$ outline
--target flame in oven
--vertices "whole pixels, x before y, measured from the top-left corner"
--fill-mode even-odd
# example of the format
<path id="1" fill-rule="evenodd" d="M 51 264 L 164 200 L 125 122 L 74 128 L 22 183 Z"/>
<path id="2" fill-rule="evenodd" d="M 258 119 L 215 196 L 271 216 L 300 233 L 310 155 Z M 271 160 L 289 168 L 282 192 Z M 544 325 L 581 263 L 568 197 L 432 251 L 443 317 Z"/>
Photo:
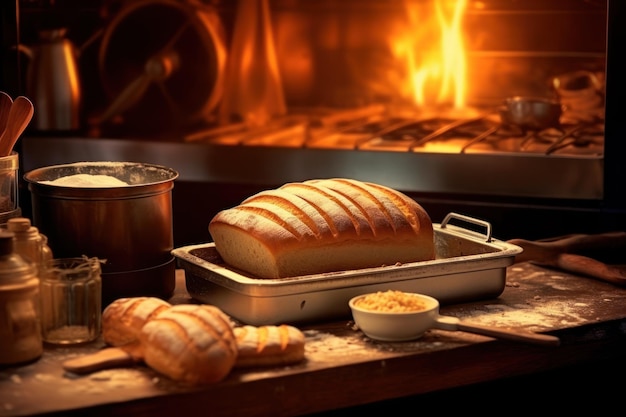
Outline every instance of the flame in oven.
<path id="1" fill-rule="evenodd" d="M 410 98 L 417 106 L 422 108 L 448 106 L 458 109 L 465 108 L 466 76 L 466 59 L 462 28 L 462 21 L 467 4 L 467 0 L 448 0 L 416 1 L 405 0 L 405 5 L 408 25 L 402 33 L 391 35 L 391 50 L 396 60 L 406 66 L 406 78 L 403 82 L 402 93 L 406 98 Z"/>

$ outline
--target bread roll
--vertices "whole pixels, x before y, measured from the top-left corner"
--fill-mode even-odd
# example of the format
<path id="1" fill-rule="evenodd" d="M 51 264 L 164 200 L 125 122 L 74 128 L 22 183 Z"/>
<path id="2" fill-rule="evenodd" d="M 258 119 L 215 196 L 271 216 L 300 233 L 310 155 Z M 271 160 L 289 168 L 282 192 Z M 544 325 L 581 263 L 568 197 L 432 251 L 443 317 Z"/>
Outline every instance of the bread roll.
<path id="1" fill-rule="evenodd" d="M 238 348 L 238 356 L 235 366 L 240 367 L 282 365 L 293 364 L 302 361 L 305 357 L 305 338 L 303 333 L 298 329 L 292 326 L 286 325 L 275 326 L 271 325 L 258 327 L 246 325 L 245 326 L 233 328 L 236 339 Z"/>
<path id="2" fill-rule="evenodd" d="M 141 329 L 145 323 L 154 318 L 164 311 L 171 307 L 169 303 L 161 299 L 152 297 L 132 297 L 130 298 L 122 298 L 115 300 L 104 309 L 102 315 L 102 331 L 104 342 L 112 346 L 123 346 L 131 343 L 138 342 Z"/>
<path id="3" fill-rule="evenodd" d="M 402 193 L 384 186 L 347 179 L 325 179 L 286 184 L 277 189 L 264 191 L 250 197 L 237 206 L 217 213 L 209 223 L 209 230 L 219 254 L 227 264 L 260 278 L 279 278 L 388 265 L 434 259 L 435 255 L 432 223 L 426 211 L 415 201 Z"/>
<path id="4" fill-rule="evenodd" d="M 141 330 L 140 337 L 145 363 L 152 368 L 174 380 L 195 384 L 216 382 L 224 378 L 234 366 L 237 355 L 237 347 L 230 318 L 215 306 L 183 304 L 173 306 L 145 324 Z"/>

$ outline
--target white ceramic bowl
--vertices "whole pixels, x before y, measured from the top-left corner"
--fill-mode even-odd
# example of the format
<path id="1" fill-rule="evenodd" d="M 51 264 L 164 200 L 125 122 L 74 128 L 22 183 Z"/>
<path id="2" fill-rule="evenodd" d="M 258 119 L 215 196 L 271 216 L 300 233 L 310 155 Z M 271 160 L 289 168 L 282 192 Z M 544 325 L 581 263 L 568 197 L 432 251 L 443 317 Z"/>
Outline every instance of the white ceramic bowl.
<path id="1" fill-rule="evenodd" d="M 377 294 L 378 293 L 372 293 L 368 294 L 363 294 L 352 298 L 349 303 L 354 321 L 363 333 L 372 339 L 384 341 L 406 341 L 418 339 L 430 328 L 431 328 L 439 315 L 439 302 L 435 299 L 429 296 L 413 293 L 402 293 L 404 296 L 413 297 L 423 305 L 420 310 L 399 312 L 387 311 L 379 311 L 357 306 L 359 300 L 363 298 Z"/>
<path id="2" fill-rule="evenodd" d="M 348 302 L 355 322 L 362 332 L 372 339 L 397 342 L 414 340 L 419 338 L 429 329 L 433 328 L 450 331 L 462 331 L 519 342 L 524 342 L 552 346 L 557 346 L 561 343 L 558 337 L 519 330 L 509 329 L 503 329 L 487 326 L 462 322 L 456 317 L 439 315 L 439 301 L 427 295 L 397 291 L 387 291 L 360 295 L 353 298 Z M 377 304 L 372 301 L 362 304 L 358 303 L 365 297 L 373 297 Z M 404 312 L 396 308 L 380 308 L 399 305 L 404 305 Z M 387 301 L 390 298 L 397 303 Z"/>

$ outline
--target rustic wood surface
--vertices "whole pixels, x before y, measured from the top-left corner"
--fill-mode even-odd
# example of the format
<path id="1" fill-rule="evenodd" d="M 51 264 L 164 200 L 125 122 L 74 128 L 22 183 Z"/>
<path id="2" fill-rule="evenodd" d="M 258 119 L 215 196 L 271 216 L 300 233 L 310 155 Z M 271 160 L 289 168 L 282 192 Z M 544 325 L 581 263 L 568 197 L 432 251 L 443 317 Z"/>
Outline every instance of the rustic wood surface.
<path id="1" fill-rule="evenodd" d="M 300 326 L 306 336 L 306 361 L 297 365 L 232 371 L 223 382 L 195 388 L 171 381 L 142 364 L 125 368 L 104 370 L 81 376 L 65 373 L 60 365 L 66 360 L 97 351 L 105 346 L 100 340 L 85 346 L 63 347 L 46 347 L 44 354 L 38 361 L 23 366 L 0 369 L 0 416 L 61 415 L 119 416 L 194 415 L 298 415 L 315 413 L 395 398 L 435 392 L 522 375 L 547 371 L 597 358 L 621 357 L 626 344 L 626 289 L 603 282 L 521 262 L 507 268 L 507 285 L 499 298 L 441 307 L 441 313 L 484 325 L 515 328 L 558 335 L 561 339 L 561 347 L 547 347 L 503 341 L 468 333 L 430 330 L 418 341 L 395 343 L 376 342 L 365 337 L 349 318 L 334 322 Z M 194 302 L 185 291 L 183 272 L 178 271 L 176 292 L 171 303 Z"/>

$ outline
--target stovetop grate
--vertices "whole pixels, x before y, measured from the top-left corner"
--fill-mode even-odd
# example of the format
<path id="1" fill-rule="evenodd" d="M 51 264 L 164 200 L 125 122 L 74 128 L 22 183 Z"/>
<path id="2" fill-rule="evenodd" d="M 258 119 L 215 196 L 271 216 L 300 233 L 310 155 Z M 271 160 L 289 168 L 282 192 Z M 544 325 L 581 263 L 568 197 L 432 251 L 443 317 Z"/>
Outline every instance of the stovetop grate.
<path id="1" fill-rule="evenodd" d="M 496 112 L 461 116 L 404 114 L 390 115 L 390 110 L 382 106 L 366 106 L 361 108 L 344 110 L 320 109 L 302 109 L 261 128 L 249 128 L 241 123 L 207 130 L 188 136 L 185 140 L 227 145 L 292 147 L 428 153 L 530 154 L 548 156 L 602 156 L 604 151 L 604 117 L 595 116 L 582 120 L 564 116 L 560 125 L 538 130 L 532 130 L 505 123 Z"/>

